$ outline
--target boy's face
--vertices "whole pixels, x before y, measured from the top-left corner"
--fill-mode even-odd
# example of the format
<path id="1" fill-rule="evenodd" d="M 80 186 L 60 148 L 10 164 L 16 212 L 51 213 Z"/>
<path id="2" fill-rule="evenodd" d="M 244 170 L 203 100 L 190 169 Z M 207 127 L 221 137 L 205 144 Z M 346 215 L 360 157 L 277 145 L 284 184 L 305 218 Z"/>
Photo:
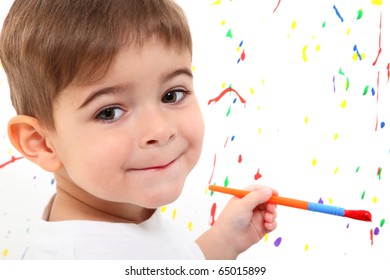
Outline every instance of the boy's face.
<path id="1" fill-rule="evenodd" d="M 59 96 L 54 105 L 54 116 L 56 131 L 50 134 L 48 138 L 63 166 L 58 172 L 67 182 L 64 187 L 68 184 L 81 188 L 94 196 L 107 201 L 128 203 L 150 208 L 155 208 L 174 201 L 180 195 L 185 179 L 198 160 L 201 152 L 204 130 L 204 124 L 194 91 L 191 70 L 191 57 L 189 51 L 166 46 L 157 40 L 153 40 L 141 47 L 130 47 L 119 53 L 105 76 L 92 84 L 68 87 Z"/>

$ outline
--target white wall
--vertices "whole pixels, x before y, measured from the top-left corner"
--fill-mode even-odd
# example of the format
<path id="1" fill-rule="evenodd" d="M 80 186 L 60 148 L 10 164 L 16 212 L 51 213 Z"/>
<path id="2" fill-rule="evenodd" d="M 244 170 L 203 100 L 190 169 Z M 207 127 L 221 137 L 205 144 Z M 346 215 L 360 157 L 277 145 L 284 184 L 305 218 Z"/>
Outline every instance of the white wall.
<path id="1" fill-rule="evenodd" d="M 276 188 L 282 196 L 334 205 L 350 209 L 365 209 L 372 213 L 374 220 L 370 223 L 278 206 L 278 229 L 242 255 L 242 259 L 281 257 L 317 257 L 328 255 L 335 258 L 347 256 L 368 258 L 372 261 L 390 257 L 390 235 L 388 230 L 390 221 L 390 85 L 389 81 L 390 45 L 390 3 L 372 4 L 379 1 L 282 1 L 275 11 L 278 1 L 222 0 L 199 1 L 179 0 L 186 12 L 193 32 L 195 85 L 207 125 L 203 155 L 197 167 L 189 177 L 182 197 L 175 203 L 163 208 L 164 214 L 173 219 L 195 237 L 209 227 L 211 207 L 216 202 L 218 215 L 229 197 L 221 194 L 210 195 L 206 188 L 211 177 L 211 183 L 238 188 L 254 183 L 265 184 Z M 30 233 L 46 201 L 53 191 L 52 175 L 45 173 L 23 158 L 0 169 L 0 259 L 21 259 L 29 244 Z M 19 155 L 9 143 L 6 134 L 7 121 L 14 113 L 9 101 L 6 77 L 1 72 L 0 82 L 0 165 Z M 231 85 L 247 102 L 243 105 L 232 91 L 215 103 L 208 105 L 209 100 L 219 95 L 223 89 Z M 12 1 L 7 0 L 0 3 L 0 15 L 4 16 Z M 262 177 L 256 181 L 254 177 L 258 170 Z M 372 246 L 370 235 L 371 229 L 375 232 Z M 246 59 L 237 62 L 244 50 Z M 275 241 L 281 238 L 280 246 L 276 246 Z M 380 46 L 382 50 L 374 66 Z M 230 29 L 232 37 L 226 36 Z"/>

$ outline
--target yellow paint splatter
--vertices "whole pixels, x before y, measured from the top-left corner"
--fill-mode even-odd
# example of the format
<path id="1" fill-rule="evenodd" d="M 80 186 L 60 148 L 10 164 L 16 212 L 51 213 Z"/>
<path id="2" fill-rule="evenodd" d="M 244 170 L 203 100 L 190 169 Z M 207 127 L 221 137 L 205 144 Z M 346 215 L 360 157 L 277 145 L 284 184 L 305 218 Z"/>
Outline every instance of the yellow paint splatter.
<path id="1" fill-rule="evenodd" d="M 221 0 L 218 0 L 214 2 L 213 1 L 212 6 L 221 4 Z"/>
<path id="2" fill-rule="evenodd" d="M 193 225 L 191 221 L 189 222 L 188 223 L 188 230 L 191 231 L 193 230 Z"/>
<path id="3" fill-rule="evenodd" d="M 309 247 L 308 243 L 307 245 L 306 243 L 304 248 L 306 252 L 307 250 L 308 252 Z"/>
<path id="4" fill-rule="evenodd" d="M 347 104 L 347 101 L 345 100 L 339 105 L 343 108 L 346 108 Z"/>
<path id="5" fill-rule="evenodd" d="M 226 23 L 226 21 L 224 20 L 223 21 L 222 19 L 221 24 L 223 27 Z"/>
<path id="6" fill-rule="evenodd" d="M 261 128 L 258 128 L 258 134 L 261 134 L 262 130 Z"/>
<path id="7" fill-rule="evenodd" d="M 226 83 L 224 83 L 226 82 L 222 83 L 222 88 L 224 89 L 226 87 Z"/>
<path id="8" fill-rule="evenodd" d="M 168 206 L 162 206 L 160 209 L 161 213 L 164 213 L 166 211 L 167 207 Z"/>
<path id="9" fill-rule="evenodd" d="M 376 196 L 374 196 L 373 199 L 373 203 L 376 204 L 378 200 Z"/>
<path id="10" fill-rule="evenodd" d="M 331 205 L 333 202 L 332 198 L 329 198 L 329 204 Z"/>
<path id="11" fill-rule="evenodd" d="M 204 189 L 204 193 L 207 194 L 209 190 L 208 187 L 205 187 Z"/>
<path id="12" fill-rule="evenodd" d="M 315 157 L 312 161 L 312 166 L 316 166 L 317 164 L 317 160 Z"/>
<path id="13" fill-rule="evenodd" d="M 306 53 L 308 45 L 305 45 L 302 50 L 302 58 L 306 63 L 307 61 L 307 57 Z"/>
<path id="14" fill-rule="evenodd" d="M 336 167 L 334 171 L 335 176 L 338 172 L 339 170 L 339 167 Z"/>
<path id="15" fill-rule="evenodd" d="M 296 21 L 295 19 L 292 23 L 291 28 L 294 29 L 296 28 Z"/>
<path id="16" fill-rule="evenodd" d="M 236 50 L 238 52 L 240 52 L 241 48 L 238 46 Z"/>
<path id="17" fill-rule="evenodd" d="M 173 209 L 172 215 L 172 219 L 175 219 L 176 218 L 177 210 L 175 209 Z"/>
<path id="18" fill-rule="evenodd" d="M 10 148 L 8 151 L 8 155 L 9 157 L 12 153 L 12 150 Z"/>
<path id="19" fill-rule="evenodd" d="M 3 257 L 7 257 L 8 253 L 8 249 L 4 249 L 3 252 Z"/>
<path id="20" fill-rule="evenodd" d="M 255 91 L 251 86 L 250 91 L 253 96 L 255 92 Z"/>
<path id="21" fill-rule="evenodd" d="M 345 34 L 350 35 L 351 28 L 348 28 L 347 33 Z"/>
<path id="22" fill-rule="evenodd" d="M 334 141 L 336 141 L 337 140 L 339 135 L 337 134 L 339 133 L 335 133 L 334 137 Z"/>
<path id="23" fill-rule="evenodd" d="M 192 69 L 192 72 L 196 71 L 195 70 L 195 66 L 193 65 L 191 69 Z"/>
<path id="24" fill-rule="evenodd" d="M 262 79 L 262 85 L 264 85 L 265 81 L 266 80 Z"/>
<path id="25" fill-rule="evenodd" d="M 264 235 L 264 242 L 267 242 L 268 240 L 269 234 L 268 233 Z"/>
<path id="26" fill-rule="evenodd" d="M 316 47 L 316 51 L 320 51 L 320 47 L 321 49 L 320 45 L 317 45 Z"/>
<path id="27" fill-rule="evenodd" d="M 373 0 L 370 2 L 374 5 L 377 5 L 378 6 L 382 5 L 382 0 Z"/>
<path id="28" fill-rule="evenodd" d="M 309 120 L 308 116 L 305 116 L 304 120 L 305 124 L 308 124 Z"/>
<path id="29" fill-rule="evenodd" d="M 257 108 L 259 111 L 261 108 L 261 106 L 259 104 Z"/>

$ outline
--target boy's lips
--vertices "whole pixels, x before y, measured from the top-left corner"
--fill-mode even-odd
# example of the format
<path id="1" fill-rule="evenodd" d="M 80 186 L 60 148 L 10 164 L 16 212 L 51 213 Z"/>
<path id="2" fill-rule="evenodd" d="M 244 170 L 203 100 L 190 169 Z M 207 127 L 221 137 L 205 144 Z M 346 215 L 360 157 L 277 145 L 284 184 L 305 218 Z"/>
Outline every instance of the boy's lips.
<path id="1" fill-rule="evenodd" d="M 155 170 L 159 170 L 164 169 L 168 167 L 174 163 L 177 159 L 176 157 L 175 159 L 171 161 L 166 164 L 159 165 L 146 167 L 140 168 L 132 168 L 129 170 L 138 171 L 142 171 Z"/>

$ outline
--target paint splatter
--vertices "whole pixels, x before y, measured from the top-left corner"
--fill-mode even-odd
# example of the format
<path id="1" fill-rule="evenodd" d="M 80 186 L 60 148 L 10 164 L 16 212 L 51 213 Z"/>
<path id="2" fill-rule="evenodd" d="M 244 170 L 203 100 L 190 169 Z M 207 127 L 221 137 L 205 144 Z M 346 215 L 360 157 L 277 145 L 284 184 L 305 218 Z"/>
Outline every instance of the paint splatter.
<path id="1" fill-rule="evenodd" d="M 380 167 L 378 167 L 377 174 L 379 180 L 381 180 L 382 168 Z"/>
<path id="2" fill-rule="evenodd" d="M 218 0 L 214 2 L 213 1 L 212 6 L 221 4 L 221 0 Z"/>
<path id="3" fill-rule="evenodd" d="M 240 57 L 237 62 L 238 63 L 245 60 L 246 57 L 245 50 L 243 50 Z"/>
<path id="4" fill-rule="evenodd" d="M 282 239 L 282 237 L 278 237 L 274 242 L 274 246 L 279 247 L 281 243 Z"/>
<path id="5" fill-rule="evenodd" d="M 242 161 L 242 155 L 240 154 L 238 158 L 238 163 L 241 163 Z"/>
<path id="6" fill-rule="evenodd" d="M 374 5 L 377 5 L 378 6 L 382 5 L 382 0 L 373 0 L 370 2 Z"/>
<path id="7" fill-rule="evenodd" d="M 369 86 L 367 85 L 364 90 L 363 92 L 363 96 L 367 94 L 369 89 Z"/>
<path id="8" fill-rule="evenodd" d="M 232 31 L 230 28 L 226 34 L 226 37 L 231 38 L 233 38 Z"/>
<path id="9" fill-rule="evenodd" d="M 347 105 L 347 100 L 342 100 L 344 101 L 340 104 L 341 108 L 345 109 Z"/>
<path id="10" fill-rule="evenodd" d="M 335 9 L 336 14 L 339 18 L 341 21 L 342 22 L 344 22 L 344 20 L 340 13 L 335 5 L 333 7 L 334 11 Z"/>
<path id="11" fill-rule="evenodd" d="M 214 174 L 216 163 L 216 154 L 214 154 L 213 168 L 212 171 L 209 181 L 209 185 L 211 182 Z"/>
<path id="12" fill-rule="evenodd" d="M 383 226 L 385 223 L 385 219 L 382 219 L 380 222 L 380 227 L 384 227 Z"/>
<path id="13" fill-rule="evenodd" d="M 319 204 L 323 204 L 323 199 L 321 197 L 318 201 Z"/>
<path id="14" fill-rule="evenodd" d="M 236 90 L 230 87 L 229 87 L 225 89 L 215 98 L 211 99 L 208 101 L 208 105 L 209 105 L 214 102 L 218 102 L 226 93 L 230 92 L 234 92 L 238 97 L 241 103 L 244 103 L 242 104 L 246 105 L 246 100 L 243 98 L 241 96 Z"/>
<path id="15" fill-rule="evenodd" d="M 380 231 L 380 230 L 377 226 L 374 230 L 374 235 L 379 235 Z"/>
<path id="16" fill-rule="evenodd" d="M 175 209 L 173 209 L 172 214 L 172 219 L 175 219 L 177 214 L 177 210 Z"/>
<path id="17" fill-rule="evenodd" d="M 315 157 L 312 161 L 312 166 L 316 166 L 317 164 L 317 160 Z"/>
<path id="18" fill-rule="evenodd" d="M 273 11 L 274 14 L 275 12 L 278 8 L 281 2 L 281 0 L 278 0 L 278 2 L 274 10 Z"/>
<path id="19" fill-rule="evenodd" d="M 3 252 L 3 257 L 7 257 L 8 253 L 8 249 L 4 249 Z"/>
<path id="20" fill-rule="evenodd" d="M 370 229 L 370 234 L 371 246 L 372 246 L 374 242 L 373 237 L 373 231 L 374 230 Z"/>
<path id="21" fill-rule="evenodd" d="M 309 249 L 309 244 L 305 244 L 304 249 L 306 251 L 310 250 Z"/>
<path id="22" fill-rule="evenodd" d="M 188 222 L 188 226 L 187 227 L 189 231 L 192 231 L 193 229 L 193 224 L 190 220 L 190 222 Z"/>
<path id="23" fill-rule="evenodd" d="M 363 191 L 362 195 L 361 196 L 362 201 L 363 200 L 365 196 L 366 192 L 367 191 Z"/>
<path id="24" fill-rule="evenodd" d="M 0 169 L 3 168 L 8 165 L 17 161 L 18 160 L 25 158 L 23 157 L 16 157 L 12 156 L 10 160 L 4 163 L 0 164 Z"/>
<path id="25" fill-rule="evenodd" d="M 361 19 L 363 15 L 363 11 L 364 10 L 360 9 L 357 14 L 357 20 Z"/>
<path id="26" fill-rule="evenodd" d="M 358 49 L 356 44 L 355 46 L 354 44 L 353 51 L 357 53 L 356 54 L 360 61 L 362 60 L 362 58 L 361 54 L 360 54 Z"/>
<path id="27" fill-rule="evenodd" d="M 376 58 L 374 62 L 373 61 L 373 66 L 375 66 L 378 60 L 382 50 L 381 43 L 381 39 L 382 23 L 382 13 L 380 16 L 379 31 L 379 40 L 378 53 Z"/>
<path id="28" fill-rule="evenodd" d="M 302 58 L 304 62 L 307 62 L 307 57 L 306 53 L 308 46 L 309 45 L 305 45 L 302 50 Z"/>
<path id="29" fill-rule="evenodd" d="M 217 207 L 216 203 L 213 203 L 212 207 L 211 208 L 211 212 L 209 222 L 210 225 L 213 226 L 215 222 L 216 207 Z"/>
<path id="30" fill-rule="evenodd" d="M 224 181 L 224 185 L 226 188 L 229 184 L 229 178 L 227 175 Z"/>
<path id="31" fill-rule="evenodd" d="M 261 178 L 263 176 L 260 174 L 260 170 L 259 168 L 254 176 L 254 179 L 257 180 Z"/>

